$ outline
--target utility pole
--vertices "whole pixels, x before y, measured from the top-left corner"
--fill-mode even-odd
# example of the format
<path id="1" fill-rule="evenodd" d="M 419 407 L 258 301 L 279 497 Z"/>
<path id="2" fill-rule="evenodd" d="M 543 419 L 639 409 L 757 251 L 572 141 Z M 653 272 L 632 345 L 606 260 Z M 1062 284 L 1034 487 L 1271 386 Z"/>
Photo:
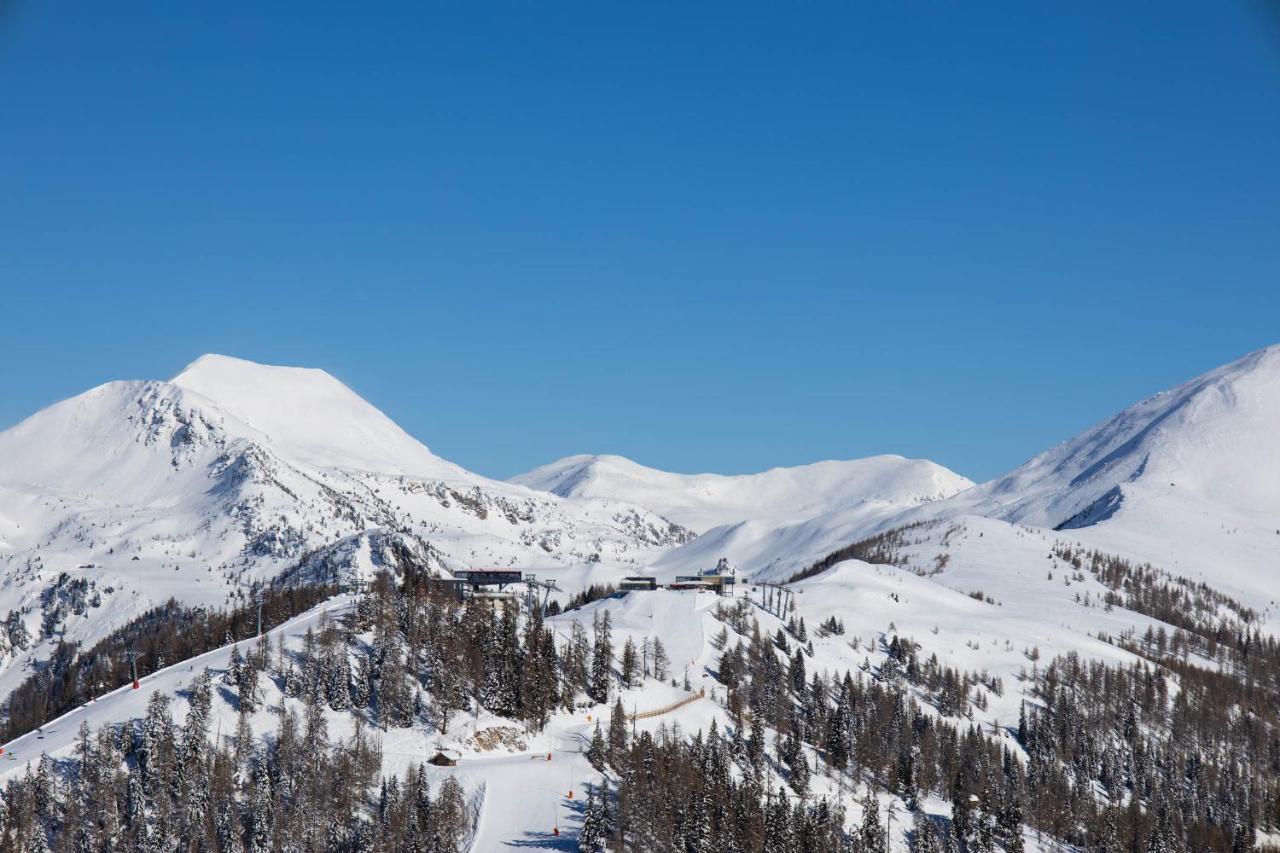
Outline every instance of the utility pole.
<path id="1" fill-rule="evenodd" d="M 251 602 L 256 603 L 256 636 L 261 637 L 262 633 L 262 610 L 264 602 L 260 587 L 255 584 L 250 584 L 247 589 Z"/>
<path id="2" fill-rule="evenodd" d="M 134 689 L 140 688 L 140 683 L 137 670 L 136 661 L 138 653 L 130 647 L 125 653 L 129 660 L 131 665 L 132 683 Z"/>

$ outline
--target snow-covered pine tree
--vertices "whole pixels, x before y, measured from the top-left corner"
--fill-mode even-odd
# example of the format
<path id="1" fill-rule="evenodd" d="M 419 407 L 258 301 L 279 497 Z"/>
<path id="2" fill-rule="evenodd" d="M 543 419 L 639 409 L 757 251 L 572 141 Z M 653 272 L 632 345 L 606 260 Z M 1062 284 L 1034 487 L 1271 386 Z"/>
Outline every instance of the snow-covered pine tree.
<path id="1" fill-rule="evenodd" d="M 266 760 L 262 758 L 256 763 L 253 778 L 252 797 L 249 810 L 249 836 L 248 853 L 273 853 L 273 835 L 275 819 L 275 807 Z"/>
<path id="2" fill-rule="evenodd" d="M 606 801 L 607 792 L 601 791 L 599 786 L 588 784 L 587 799 L 581 826 L 578 837 L 578 850 L 584 853 L 602 853 L 606 848 L 606 843 L 609 832 Z"/>
<path id="3" fill-rule="evenodd" d="M 470 829 L 463 790 L 460 782 L 453 776 L 449 776 L 441 783 L 434 810 L 436 825 L 439 831 L 439 837 L 448 845 L 445 849 L 449 851 L 455 851 L 459 849 L 462 841 Z"/>
<path id="4" fill-rule="evenodd" d="M 606 765 L 608 752 L 599 722 L 597 719 L 586 756 L 590 764 L 598 771 L 603 772 Z"/>
<path id="5" fill-rule="evenodd" d="M 594 702 L 603 703 L 608 700 L 612 668 L 613 650 L 610 612 L 605 610 L 602 615 L 597 613 L 593 620 L 593 638 L 592 660 L 588 693 Z"/>
<path id="6" fill-rule="evenodd" d="M 352 675 L 348 653 L 344 643 L 339 643 L 337 647 L 327 659 L 325 670 L 325 694 L 328 705 L 335 711 L 343 711 L 351 708 L 351 689 Z"/>
<path id="7" fill-rule="evenodd" d="M 862 802 L 863 817 L 859 830 L 859 836 L 863 853 L 887 853 L 887 841 L 884 829 L 880 821 L 878 800 L 872 791 L 868 790 Z"/>
<path id="8" fill-rule="evenodd" d="M 631 637 L 628 636 L 625 640 L 620 660 L 620 683 L 625 688 L 631 688 L 637 685 L 638 663 L 636 649 Z"/>
<path id="9" fill-rule="evenodd" d="M 621 766 L 621 762 L 627 745 L 627 722 L 626 713 L 620 698 L 615 701 L 610 718 L 608 730 L 608 754 L 609 762 L 616 768 Z"/>

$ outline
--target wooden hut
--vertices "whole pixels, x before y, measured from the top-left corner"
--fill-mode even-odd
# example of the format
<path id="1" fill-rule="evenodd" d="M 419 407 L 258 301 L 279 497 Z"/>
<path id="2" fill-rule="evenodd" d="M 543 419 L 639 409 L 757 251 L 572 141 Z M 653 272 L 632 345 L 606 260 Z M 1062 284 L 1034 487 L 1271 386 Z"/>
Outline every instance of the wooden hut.
<path id="1" fill-rule="evenodd" d="M 449 755 L 442 751 L 437 751 L 435 755 L 428 760 L 429 763 L 436 766 L 449 767 L 456 766 L 458 761 L 456 757 Z"/>

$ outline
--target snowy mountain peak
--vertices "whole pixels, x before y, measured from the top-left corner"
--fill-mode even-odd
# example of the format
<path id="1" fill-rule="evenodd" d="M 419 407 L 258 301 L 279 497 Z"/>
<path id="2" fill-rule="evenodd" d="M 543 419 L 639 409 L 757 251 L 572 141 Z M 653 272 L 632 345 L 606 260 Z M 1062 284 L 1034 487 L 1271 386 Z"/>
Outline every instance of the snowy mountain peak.
<path id="1" fill-rule="evenodd" d="M 1175 489 L 1177 496 L 1193 496 L 1249 514 L 1273 515 L 1280 511 L 1280 441 L 1274 425 L 1280 422 L 1280 346 L 1266 347 L 1131 406 L 1102 423 L 1036 457 L 1009 474 L 975 490 L 970 497 L 981 498 L 987 512 L 1002 506 L 1001 516 L 1041 526 L 1078 526 L 1107 519 L 1123 502 L 1126 492 Z"/>
<path id="2" fill-rule="evenodd" d="M 621 574 L 650 552 L 682 544 L 690 532 L 638 507 L 607 501 L 566 500 L 480 477 L 436 456 L 339 381 L 323 371 L 262 365 L 223 356 L 204 356 L 170 381 L 115 381 L 46 408 L 0 434 L 0 619 L 22 618 L 37 643 L 8 652 L 0 630 L 0 700 L 22 674 L 22 663 L 46 655 L 55 636 L 85 643 L 171 597 L 191 605 L 222 607 L 246 583 L 319 566 L 326 579 L 360 567 L 362 549 L 344 545 L 374 535 L 421 546 L 419 564 L 446 569 L 474 564 Z M 57 611 L 53 586 L 89 583 L 115 597 L 109 607 Z"/>
<path id="3" fill-rule="evenodd" d="M 849 505 L 876 501 L 907 506 L 952 496 L 972 486 L 971 481 L 932 462 L 887 455 L 844 461 L 825 461 L 794 467 L 781 467 L 747 475 L 681 474 L 653 469 L 617 455 L 573 455 L 515 477 L 512 482 L 566 497 L 612 498 L 640 505 L 687 527 L 699 531 L 749 520 L 765 520 L 779 523 L 807 518 Z"/>
<path id="4" fill-rule="evenodd" d="M 1274 555 L 1280 511 L 1280 353 L 1280 346 L 1269 346 L 1154 395 L 1032 459 L 1015 470 L 929 510 L 934 514 L 979 514 L 1021 524 L 1067 531 L 1092 547 L 1153 562 L 1189 576 L 1199 577 L 1250 600 L 1272 601 L 1275 596 Z"/>
<path id="5" fill-rule="evenodd" d="M 273 446 L 286 456 L 326 467 L 354 468 L 382 473 L 442 477 L 458 476 L 459 469 L 441 459 L 329 373 L 318 369 L 267 365 L 211 353 L 197 359 L 171 380 L 171 384 L 195 392 L 229 415 L 269 437 Z"/>

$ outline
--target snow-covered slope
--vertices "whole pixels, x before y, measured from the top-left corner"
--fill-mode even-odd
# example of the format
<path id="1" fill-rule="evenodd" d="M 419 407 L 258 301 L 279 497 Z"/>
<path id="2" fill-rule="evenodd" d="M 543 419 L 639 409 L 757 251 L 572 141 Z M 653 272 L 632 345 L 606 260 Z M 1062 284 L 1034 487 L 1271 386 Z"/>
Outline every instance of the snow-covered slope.
<path id="1" fill-rule="evenodd" d="M 744 575 L 777 580 L 783 580 L 840 547 L 863 538 L 870 532 L 894 524 L 901 516 L 904 506 L 882 501 L 866 501 L 791 523 L 752 520 L 713 528 L 691 542 L 660 555 L 654 565 L 654 573 L 664 579 L 713 567 L 720 557 L 725 557 Z"/>
<path id="2" fill-rule="evenodd" d="M 1280 575 L 1280 347 L 1258 352 L 1136 405 L 992 482 L 976 487 L 934 465 L 888 457 L 777 470 L 744 477 L 666 475 L 614 457 L 577 457 L 524 475 L 515 486 L 485 480 L 437 458 L 328 375 L 206 357 L 171 382 L 111 383 L 41 413 L 0 437 L 0 609 L 25 607 L 34 634 L 54 606 L 65 610 L 53 624 L 74 640 L 93 637 L 170 593 L 198 602 L 221 602 L 243 577 L 265 577 L 297 566 L 326 576 L 335 570 L 366 575 L 402 556 L 444 567 L 475 562 L 531 566 L 562 584 L 564 594 L 641 569 L 662 576 L 708 567 L 726 556 L 748 575 L 781 580 L 841 546 L 881 530 L 902 529 L 884 566 L 851 559 L 793 584 L 795 612 L 811 629 L 834 617 L 848 633 L 814 633 L 811 672 L 876 671 L 893 637 L 909 638 L 944 665 L 983 674 L 968 720 L 1018 752 L 1009 729 L 1025 701 L 1037 701 L 1027 671 L 1060 652 L 1127 666 L 1139 659 L 1112 640 L 1173 628 L 1132 610 L 1061 550 L 1095 547 L 1208 581 L 1259 608 L 1255 629 L 1274 634 L 1280 627 Z M 546 833 L 565 806 L 561 792 L 594 777 L 575 747 L 609 708 L 597 705 L 561 712 L 513 758 L 466 752 L 467 734 L 496 720 L 480 715 L 449 742 L 466 755 L 456 772 L 483 805 L 475 848 L 558 849 L 568 841 Z M 718 598 L 702 593 L 660 591 L 605 598 L 547 620 L 563 646 L 572 627 L 610 610 L 618 644 L 662 638 L 678 685 L 651 679 L 620 694 L 628 710 L 662 709 L 691 697 L 682 682 L 708 695 L 637 724 L 641 729 L 676 723 L 684 733 L 729 724 L 718 683 Z M 99 725 L 139 715 L 150 690 L 176 694 L 200 666 L 226 667 L 228 649 L 145 678 L 140 691 L 120 690 L 10 745 L 0 775 L 17 775 L 43 750 L 68 756 L 81 718 Z M 385 735 L 385 766 L 399 771 L 437 744 L 426 731 L 410 727 Z M 341 596 L 276 631 L 298 648 L 307 629 L 348 608 Z M 76 611 L 65 579 L 90 580 L 100 600 Z M 0 673 L 0 696 L 22 675 L 19 652 Z M 753 606 L 764 633 L 776 633 L 786 621 Z M 352 715 L 333 713 L 328 728 L 338 737 L 351 732 Z M 214 713 L 225 731 L 235 719 L 231 703 L 219 698 Z M 692 541 L 664 515 L 707 531 Z M 265 707 L 295 701 L 268 685 Z M 265 710 L 252 721 L 260 736 L 275 726 Z M 814 777 L 816 792 L 840 794 L 830 779 Z M 908 848 L 900 826 L 891 849 Z M 741 583 L 738 596 L 762 597 Z"/>
<path id="3" fill-rule="evenodd" d="M 1037 527 L 1061 529 L 1088 544 L 1156 563 L 1174 572 L 1198 577 L 1264 606 L 1280 597 L 1280 345 L 1254 352 L 1128 408 L 1103 423 L 1035 457 L 1008 474 L 930 509 L 943 513 L 975 513 Z"/>
<path id="4" fill-rule="evenodd" d="M 971 481 L 933 462 L 887 455 L 844 461 L 825 461 L 797 467 L 773 469 L 750 475 L 678 474 L 645 467 L 623 457 L 608 455 L 581 455 L 566 458 L 513 478 L 512 482 L 567 497 L 611 498 L 642 506 L 695 531 L 704 532 L 716 527 L 750 521 L 779 525 L 799 521 L 856 504 L 877 503 L 904 506 L 950 497 L 972 486 Z"/>
<path id="5" fill-rule="evenodd" d="M 448 479 L 463 477 L 466 473 L 459 467 L 440 458 L 340 382 L 322 370 L 291 367 L 269 366 L 219 355 L 206 355 L 195 361 L 170 381 L 173 385 L 192 391 L 213 402 L 219 410 L 252 426 L 265 435 L 278 453 L 293 460 L 325 467 L 342 467 L 380 473 L 401 474 Z"/>
<path id="6" fill-rule="evenodd" d="M 11 686 L 13 663 L 43 654 L 55 635 L 87 643 L 170 596 L 193 605 L 223 605 L 246 581 L 270 578 L 305 561 L 348 569 L 360 549 L 351 545 L 362 536 L 395 537 L 436 568 L 493 565 L 525 567 L 633 566 L 654 551 L 687 541 L 688 532 L 651 512 L 616 501 L 563 498 L 484 478 L 439 458 L 337 380 L 321 371 L 265 366 L 219 356 L 205 356 L 170 381 L 111 382 L 45 409 L 0 435 L 0 618 L 16 610 L 39 647 L 14 650 L 0 637 L 0 695 Z"/>
<path id="7" fill-rule="evenodd" d="M 712 565 L 718 556 L 727 556 L 745 573 L 781 579 L 839 547 L 879 531 L 917 522 L 983 516 L 1020 526 L 1061 531 L 1060 537 L 1207 582 L 1264 611 L 1280 599 L 1280 348 L 1262 349 L 1128 408 L 1103 423 L 1051 449 L 1004 476 L 936 501 L 909 506 L 881 500 L 838 505 L 826 512 L 796 520 L 752 520 L 709 530 L 692 542 L 661 556 L 658 572 L 674 574 Z"/>
<path id="8" fill-rule="evenodd" d="M 1035 457 L 1010 473 L 976 489 L 967 501 L 1010 520 L 1047 527 L 1082 527 L 1104 521 L 1122 507 L 1127 493 L 1141 491 L 1161 497 L 1179 493 L 1242 514 L 1274 519 L 1280 515 L 1280 345 L 1253 353 L 1128 408 L 1103 423 Z"/>

